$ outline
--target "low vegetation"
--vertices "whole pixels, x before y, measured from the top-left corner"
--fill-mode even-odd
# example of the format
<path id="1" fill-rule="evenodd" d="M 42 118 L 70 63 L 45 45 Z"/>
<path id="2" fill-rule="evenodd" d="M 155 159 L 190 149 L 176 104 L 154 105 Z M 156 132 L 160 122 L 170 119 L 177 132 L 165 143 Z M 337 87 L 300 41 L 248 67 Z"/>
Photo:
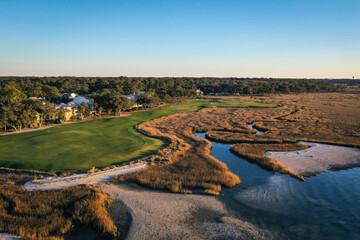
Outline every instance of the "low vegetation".
<path id="1" fill-rule="evenodd" d="M 303 176 L 298 176 L 290 169 L 276 160 L 265 156 L 265 151 L 287 151 L 305 149 L 306 145 L 294 143 L 300 140 L 322 142 L 360 147 L 360 94 L 346 93 L 331 93 L 275 96 L 247 97 L 247 100 L 252 100 L 269 103 L 274 102 L 281 106 L 276 108 L 220 108 L 204 109 L 200 111 L 176 114 L 140 124 L 137 129 L 146 134 L 170 140 L 171 144 L 168 148 L 162 150 L 152 157 L 152 161 L 156 164 L 141 172 L 136 172 L 116 177 L 113 182 L 131 181 L 153 188 L 165 188 L 175 192 L 181 192 L 185 189 L 194 188 L 204 188 L 206 193 L 214 193 L 219 191 L 222 186 L 228 187 L 240 183 L 235 177 L 231 177 L 230 172 L 210 155 L 211 144 L 204 141 L 194 136 L 192 132 L 205 132 L 209 139 L 227 143 L 242 143 L 233 146 L 231 151 L 269 170 L 288 174 L 303 180 Z M 264 135 L 256 135 L 254 129 L 249 128 L 247 124 L 252 124 L 258 129 L 265 131 Z M 345 121 L 344 117 L 348 117 Z"/>
<path id="2" fill-rule="evenodd" d="M 79 186 L 58 190 L 29 192 L 24 190 L 22 186 L 25 182 L 34 179 L 33 175 L 12 173 L 0 173 L 0 232 L 5 232 L 14 234 L 27 239 L 40 239 L 47 236 L 63 235 L 69 231 L 73 225 L 79 225 L 91 227 L 97 230 L 107 236 L 112 237 L 116 235 L 117 230 L 106 209 L 110 201 L 109 196 L 91 186 Z"/>
<path id="3" fill-rule="evenodd" d="M 276 159 L 265 155 L 266 151 L 293 151 L 302 150 L 308 148 L 309 146 L 302 144 L 248 144 L 245 143 L 241 144 L 236 144 L 231 147 L 230 151 L 239 157 L 244 158 L 258 165 L 267 170 L 291 175 L 292 176 L 301 180 L 305 180 L 304 177 L 297 174 L 290 169 L 285 165 L 281 163 Z"/>
<path id="4" fill-rule="evenodd" d="M 64 125 L 40 131 L 4 136 L 0 136 L 0 166 L 9 168 L 34 169 L 42 171 L 49 171 L 62 172 L 72 170 L 76 170 L 85 171 L 94 167 L 101 168 L 116 164 L 120 164 L 127 161 L 132 161 L 156 153 L 158 149 L 166 147 L 168 143 L 166 140 L 157 139 L 146 136 L 137 131 L 135 127 L 140 123 L 171 114 L 181 112 L 203 109 L 203 108 L 219 106 L 275 106 L 267 104 L 243 102 L 244 101 L 234 100 L 214 100 L 194 101 L 178 104 L 172 104 L 156 109 L 135 113 L 128 117 L 104 119 L 80 123 Z"/>
<path id="5" fill-rule="evenodd" d="M 193 135 L 193 132 L 205 132 L 209 130 L 224 130 L 236 132 L 253 132 L 253 130 L 248 128 L 245 122 L 237 122 L 231 120 L 234 112 L 249 109 L 247 108 L 209 108 L 199 111 L 180 113 L 160 118 L 140 124 L 138 128 L 140 131 L 151 136 L 160 137 L 167 139 L 171 142 L 170 146 L 160 151 L 156 155 L 152 156 L 151 161 L 155 164 L 142 171 L 118 176 L 112 181 L 117 182 L 129 181 L 154 188 L 160 188 L 167 189 L 173 192 L 183 192 L 192 189 L 201 188 L 206 190 L 204 192 L 217 195 L 222 187 L 232 187 L 240 183 L 240 179 L 229 171 L 226 165 L 211 156 L 211 144 Z"/>

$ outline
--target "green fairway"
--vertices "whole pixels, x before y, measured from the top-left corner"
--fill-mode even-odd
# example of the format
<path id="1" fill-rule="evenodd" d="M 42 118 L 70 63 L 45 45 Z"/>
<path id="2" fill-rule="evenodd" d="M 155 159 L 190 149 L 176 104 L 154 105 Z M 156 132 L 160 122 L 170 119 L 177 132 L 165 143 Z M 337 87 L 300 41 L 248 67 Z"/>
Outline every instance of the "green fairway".
<path id="1" fill-rule="evenodd" d="M 275 105 L 267 105 L 259 103 L 245 102 L 235 99 L 229 99 L 227 100 L 201 100 L 178 104 L 171 104 L 161 108 L 152 110 L 135 113 L 128 117 L 103 119 L 74 124 L 64 125 L 44 130 L 26 133 L 4 136 L 0 136 L 0 167 L 20 169 L 30 169 L 44 171 L 53 171 L 60 172 L 70 170 L 78 170 L 83 171 L 95 167 L 99 168 L 134 160 L 154 153 L 160 148 L 166 147 L 168 143 L 162 140 L 146 136 L 138 132 L 135 128 L 137 124 L 167 115 L 179 112 L 198 110 L 207 107 L 246 107 L 250 106 L 259 107 L 272 107 Z"/>

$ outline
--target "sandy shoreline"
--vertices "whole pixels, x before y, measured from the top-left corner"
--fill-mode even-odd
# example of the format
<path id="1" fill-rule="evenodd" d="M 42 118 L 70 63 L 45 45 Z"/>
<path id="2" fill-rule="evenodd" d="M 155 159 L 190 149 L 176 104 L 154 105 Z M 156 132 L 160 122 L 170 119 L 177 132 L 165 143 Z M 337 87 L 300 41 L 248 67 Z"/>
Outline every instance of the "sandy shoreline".
<path id="1" fill-rule="evenodd" d="M 136 163 L 118 167 L 116 167 L 106 170 L 93 173 L 89 173 L 77 174 L 64 177 L 49 177 L 25 183 L 24 186 L 25 190 L 31 191 L 58 189 L 77 185 L 86 184 L 100 184 L 104 183 L 108 181 L 115 176 L 145 169 L 149 165 L 145 162 L 140 162 Z"/>
<path id="2" fill-rule="evenodd" d="M 360 150 L 355 148 L 332 145 L 318 143 L 306 142 L 298 142 L 304 144 L 311 146 L 310 148 L 302 150 L 297 151 L 285 152 L 267 152 L 266 155 L 277 159 L 282 163 L 287 166 L 297 174 L 305 176 L 309 176 L 329 170 L 336 168 L 338 169 L 345 168 L 350 165 L 355 165 L 360 162 Z"/>
<path id="3" fill-rule="evenodd" d="M 223 203 L 217 197 L 204 195 L 192 195 L 178 194 L 144 188 L 134 184 L 125 184 L 115 185 L 107 182 L 113 176 L 147 168 L 147 162 L 140 162 L 135 164 L 128 165 L 90 174 L 80 174 L 63 177 L 51 177 L 26 183 L 23 187 L 29 191 L 57 189 L 82 184 L 95 184 L 114 198 L 114 203 L 123 205 L 131 216 L 131 220 L 124 228 L 124 223 L 117 226 L 127 233 L 125 239 L 219 239 L 279 239 L 279 237 L 252 224 L 233 217 L 227 211 Z M 299 174 L 314 173 L 325 171 L 335 165 L 345 165 L 360 161 L 360 149 L 316 143 L 300 142 L 310 145 L 308 149 L 290 152 L 268 152 L 267 155 L 276 158 Z M 124 214 L 124 209 L 117 207 L 109 208 L 110 216 L 116 216 Z M 11 235 L 3 234 L 0 239 L 14 239 Z"/>
<path id="4" fill-rule="evenodd" d="M 111 169 L 91 174 L 80 174 L 63 177 L 50 177 L 26 183 L 23 187 L 29 191 L 57 189 L 82 184 L 95 184 L 114 198 L 114 203 L 122 205 L 127 208 L 132 220 L 128 227 L 130 229 L 124 229 L 124 224 L 119 224 L 119 229 L 128 233 L 125 239 L 224 239 L 276 239 L 270 232 L 264 231 L 251 224 L 232 217 L 228 213 L 219 199 L 213 196 L 201 195 L 192 195 L 178 194 L 153 190 L 141 187 L 135 184 L 126 184 L 116 185 L 106 182 L 113 176 L 143 169 L 148 166 L 145 162 L 138 163 Z M 115 206 L 110 208 L 109 212 L 111 216 L 115 216 L 124 214 L 124 210 Z M 10 237 L 7 234 L 2 236 Z"/>
<path id="5" fill-rule="evenodd" d="M 0 233 L 0 240 L 17 240 L 22 238 L 19 238 L 14 235 L 6 233 Z"/>
<path id="6" fill-rule="evenodd" d="M 128 232 L 126 239 L 142 240 L 151 239 L 276 239 L 271 233 L 262 230 L 251 224 L 232 217 L 228 213 L 219 199 L 213 196 L 201 195 L 192 195 L 178 194 L 146 189 L 134 184 L 124 184 L 118 185 L 111 184 L 107 185 L 102 185 L 102 189 L 104 190 L 117 200 L 121 201 L 127 206 L 132 217 L 132 223 Z"/>

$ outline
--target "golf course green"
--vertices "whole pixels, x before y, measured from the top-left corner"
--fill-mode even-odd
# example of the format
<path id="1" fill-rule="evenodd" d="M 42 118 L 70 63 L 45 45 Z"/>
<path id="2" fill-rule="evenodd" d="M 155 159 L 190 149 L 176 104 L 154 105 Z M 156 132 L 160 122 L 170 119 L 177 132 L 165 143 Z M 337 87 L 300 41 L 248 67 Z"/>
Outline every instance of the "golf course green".
<path id="1" fill-rule="evenodd" d="M 245 102 L 238 99 L 230 99 L 220 100 L 199 100 L 177 104 L 170 104 L 160 108 L 135 113 L 129 116 L 120 118 L 108 118 L 73 124 L 63 125 L 47 129 L 37 131 L 18 134 L 0 136 L 0 167 L 18 169 L 27 169 L 32 170 L 60 172 L 69 171 L 85 171 L 94 167 L 99 168 L 115 165 L 141 158 L 148 155 L 155 153 L 158 149 L 166 147 L 168 143 L 166 141 L 146 136 L 136 130 L 135 126 L 140 123 L 171 114 L 187 111 L 199 110 L 208 107 L 274 107 L 274 105 L 250 102 Z"/>

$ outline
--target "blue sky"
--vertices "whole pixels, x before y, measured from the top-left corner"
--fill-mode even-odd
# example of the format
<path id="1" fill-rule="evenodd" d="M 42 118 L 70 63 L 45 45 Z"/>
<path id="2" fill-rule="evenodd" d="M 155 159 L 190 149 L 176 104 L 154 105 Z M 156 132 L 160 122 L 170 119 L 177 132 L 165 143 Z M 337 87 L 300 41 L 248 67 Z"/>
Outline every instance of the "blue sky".
<path id="1" fill-rule="evenodd" d="M 123 1 L 33 0 L 0 0 L 0 75 L 58 76 L 62 75 L 81 76 L 170 76 L 267 77 L 348 78 L 354 76 L 360 79 L 360 0 L 275 0 L 201 1 L 197 0 L 137 1 Z"/>

